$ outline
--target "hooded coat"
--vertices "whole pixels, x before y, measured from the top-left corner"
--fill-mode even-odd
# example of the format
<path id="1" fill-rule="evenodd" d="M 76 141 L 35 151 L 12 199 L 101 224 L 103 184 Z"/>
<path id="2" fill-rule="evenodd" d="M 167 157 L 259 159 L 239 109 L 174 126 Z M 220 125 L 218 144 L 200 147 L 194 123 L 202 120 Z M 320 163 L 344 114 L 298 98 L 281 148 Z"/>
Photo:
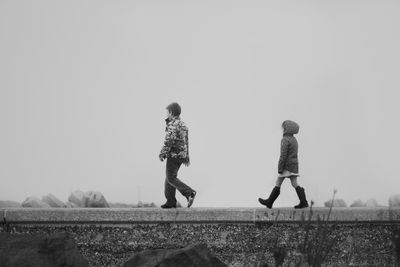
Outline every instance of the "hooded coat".
<path id="1" fill-rule="evenodd" d="M 293 121 L 287 120 L 282 123 L 283 132 L 283 136 L 281 141 L 281 145 L 280 156 L 278 166 L 278 173 L 282 174 L 284 170 L 294 173 L 298 173 L 299 168 L 298 165 L 298 144 L 294 134 L 297 134 L 299 131 L 299 125 Z"/>

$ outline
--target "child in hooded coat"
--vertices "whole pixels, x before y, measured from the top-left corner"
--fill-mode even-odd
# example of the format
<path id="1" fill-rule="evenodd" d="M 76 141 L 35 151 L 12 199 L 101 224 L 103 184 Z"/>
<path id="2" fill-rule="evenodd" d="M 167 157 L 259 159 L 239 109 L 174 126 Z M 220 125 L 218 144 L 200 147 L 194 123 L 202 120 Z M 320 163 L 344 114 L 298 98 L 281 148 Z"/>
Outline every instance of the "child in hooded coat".
<path id="1" fill-rule="evenodd" d="M 293 136 L 299 132 L 299 125 L 293 121 L 287 120 L 282 123 L 283 132 L 283 136 L 281 142 L 281 148 L 279 161 L 278 168 L 278 176 L 276 181 L 276 185 L 273 189 L 268 199 L 264 199 L 260 198 L 257 200 L 262 204 L 271 209 L 274 202 L 280 194 L 280 188 L 285 178 L 290 178 L 292 186 L 294 187 L 298 196 L 300 203 L 294 207 L 298 209 L 309 207 L 307 202 L 304 188 L 300 187 L 298 184 L 297 179 L 299 175 L 298 170 L 298 146 L 297 139 Z"/>

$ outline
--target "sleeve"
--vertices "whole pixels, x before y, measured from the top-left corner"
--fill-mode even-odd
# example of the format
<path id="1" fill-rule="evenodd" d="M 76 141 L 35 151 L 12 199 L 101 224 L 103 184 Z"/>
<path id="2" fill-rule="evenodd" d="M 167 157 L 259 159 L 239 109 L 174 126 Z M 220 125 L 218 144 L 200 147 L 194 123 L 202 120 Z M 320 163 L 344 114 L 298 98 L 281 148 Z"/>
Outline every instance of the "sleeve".
<path id="1" fill-rule="evenodd" d="M 163 146 L 160 152 L 160 157 L 166 158 L 171 149 L 173 144 L 176 139 L 176 126 L 175 126 L 171 124 L 167 126 L 167 129 Z"/>
<path id="2" fill-rule="evenodd" d="M 278 169 L 278 173 L 282 173 L 284 171 L 284 167 L 288 157 L 289 141 L 284 138 L 281 141 L 280 158 L 279 157 Z"/>
<path id="3" fill-rule="evenodd" d="M 186 166 L 189 166 L 190 164 L 189 147 L 189 136 L 188 138 L 189 134 L 188 129 L 186 129 L 186 135 L 185 140 L 186 142 L 187 152 L 185 160 L 185 162 L 184 162 Z"/>

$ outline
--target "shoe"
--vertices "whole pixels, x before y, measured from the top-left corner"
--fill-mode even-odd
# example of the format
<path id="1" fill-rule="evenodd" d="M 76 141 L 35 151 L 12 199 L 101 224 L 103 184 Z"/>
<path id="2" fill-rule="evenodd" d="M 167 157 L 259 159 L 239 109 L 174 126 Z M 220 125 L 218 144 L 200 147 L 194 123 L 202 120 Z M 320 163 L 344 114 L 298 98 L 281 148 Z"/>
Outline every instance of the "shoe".
<path id="1" fill-rule="evenodd" d="M 280 193 L 280 187 L 276 187 L 276 185 L 271 192 L 269 197 L 268 199 L 264 199 L 260 198 L 258 199 L 259 203 L 266 206 L 266 207 L 271 209 L 274 202 L 276 200 Z"/>
<path id="2" fill-rule="evenodd" d="M 161 208 L 166 209 L 176 208 L 176 204 L 174 205 L 167 205 L 167 203 L 166 203 L 162 205 L 161 204 Z"/>
<path id="3" fill-rule="evenodd" d="M 192 206 L 194 199 L 197 193 L 196 191 L 193 191 L 187 198 L 188 203 L 187 206 L 189 208 Z"/>
<path id="4" fill-rule="evenodd" d="M 295 189 L 297 194 L 300 201 L 300 203 L 293 208 L 297 209 L 301 209 L 304 208 L 309 207 L 308 202 L 307 202 L 304 188 L 297 186 Z"/>

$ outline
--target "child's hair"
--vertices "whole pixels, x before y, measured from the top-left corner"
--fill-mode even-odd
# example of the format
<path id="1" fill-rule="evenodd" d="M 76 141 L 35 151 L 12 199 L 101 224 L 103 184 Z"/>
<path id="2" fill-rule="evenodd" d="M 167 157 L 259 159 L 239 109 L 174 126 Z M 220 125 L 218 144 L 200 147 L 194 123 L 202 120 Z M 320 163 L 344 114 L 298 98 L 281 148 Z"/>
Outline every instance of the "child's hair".
<path id="1" fill-rule="evenodd" d="M 179 104 L 175 102 L 174 102 L 170 104 L 165 108 L 174 116 L 179 116 L 181 113 L 181 108 Z"/>

